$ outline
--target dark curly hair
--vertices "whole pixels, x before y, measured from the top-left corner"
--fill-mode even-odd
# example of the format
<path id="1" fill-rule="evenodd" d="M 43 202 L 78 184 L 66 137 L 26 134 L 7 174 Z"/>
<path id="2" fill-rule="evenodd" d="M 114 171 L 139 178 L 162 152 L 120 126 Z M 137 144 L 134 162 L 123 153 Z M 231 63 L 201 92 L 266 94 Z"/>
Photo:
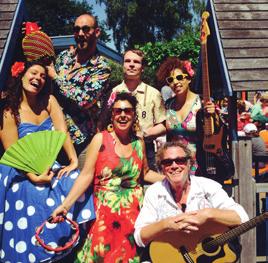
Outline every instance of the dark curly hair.
<path id="1" fill-rule="evenodd" d="M 131 93 L 127 92 L 117 92 L 116 95 L 116 97 L 113 103 L 112 104 L 109 108 L 107 106 L 106 108 L 102 113 L 101 115 L 103 116 L 100 122 L 100 130 L 105 130 L 110 123 L 111 123 L 112 113 L 112 109 L 114 105 L 117 101 L 128 101 L 132 106 L 134 110 L 134 114 L 137 122 L 137 118 L 136 107 L 138 102 L 135 96 L 131 95 Z"/>
<path id="2" fill-rule="evenodd" d="M 176 57 L 168 57 L 161 63 L 158 69 L 156 74 L 157 84 L 159 88 L 163 87 L 163 86 L 167 85 L 166 79 L 174 69 L 180 69 L 183 73 L 188 74 L 187 69 L 185 67 L 185 61 L 180 59 Z M 189 75 L 187 76 L 189 77 L 187 78 L 192 79 Z"/>
<path id="3" fill-rule="evenodd" d="M 22 101 L 23 92 L 22 94 L 23 87 L 22 80 L 22 79 L 28 69 L 35 65 L 39 65 L 45 69 L 46 77 L 45 84 L 41 91 L 39 92 L 36 99 L 42 103 L 46 104 L 49 98 L 49 96 L 51 92 L 51 81 L 48 75 L 48 73 L 45 64 L 40 61 L 35 61 L 33 62 L 27 62 L 26 61 L 24 70 L 18 75 L 20 76 L 14 77 L 12 78 L 9 83 L 6 92 L 6 98 L 5 109 L 11 110 L 11 112 L 14 116 L 18 116 L 18 113 L 20 105 Z"/>

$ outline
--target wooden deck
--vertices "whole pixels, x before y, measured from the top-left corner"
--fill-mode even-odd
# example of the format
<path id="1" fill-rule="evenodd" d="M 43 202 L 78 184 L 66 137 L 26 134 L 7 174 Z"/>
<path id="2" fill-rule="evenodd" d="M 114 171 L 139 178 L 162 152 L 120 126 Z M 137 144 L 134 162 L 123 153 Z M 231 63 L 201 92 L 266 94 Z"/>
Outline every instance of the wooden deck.
<path id="1" fill-rule="evenodd" d="M 0 59 L 1 59 L 8 36 L 14 16 L 15 12 L 18 2 L 18 0 L 1 0 L 0 9 Z"/>

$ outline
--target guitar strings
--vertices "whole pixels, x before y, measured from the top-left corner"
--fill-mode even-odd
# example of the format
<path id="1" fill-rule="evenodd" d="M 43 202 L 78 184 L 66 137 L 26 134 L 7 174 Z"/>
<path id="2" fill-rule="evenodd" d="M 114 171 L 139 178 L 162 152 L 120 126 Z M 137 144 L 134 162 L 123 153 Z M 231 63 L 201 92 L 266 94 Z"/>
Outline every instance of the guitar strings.
<path id="1" fill-rule="evenodd" d="M 222 245 L 226 243 L 226 241 L 230 240 L 244 233 L 258 224 L 262 222 L 266 219 L 267 215 L 266 213 L 251 219 L 236 228 L 231 229 L 225 233 L 202 245 L 203 248 L 207 249 Z M 202 252 L 202 248 L 199 248 L 195 251 L 198 253 L 198 252 Z"/>

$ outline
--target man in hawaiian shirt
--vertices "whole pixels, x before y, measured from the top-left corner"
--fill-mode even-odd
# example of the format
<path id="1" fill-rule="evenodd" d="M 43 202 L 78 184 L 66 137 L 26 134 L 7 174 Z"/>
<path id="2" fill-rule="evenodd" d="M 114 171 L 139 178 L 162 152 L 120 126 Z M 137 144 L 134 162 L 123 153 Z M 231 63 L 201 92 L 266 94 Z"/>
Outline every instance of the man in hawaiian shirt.
<path id="1" fill-rule="evenodd" d="M 153 140 L 159 136 L 164 134 L 166 130 L 165 125 L 166 114 L 161 94 L 158 90 L 149 85 L 145 83 L 141 80 L 142 73 L 144 69 L 144 53 L 140 50 L 127 50 L 124 54 L 123 69 L 124 75 L 124 79 L 122 83 L 114 88 L 112 92 L 121 92 L 123 91 L 130 92 L 136 97 L 138 101 L 137 110 L 138 119 L 140 128 L 145 139 L 146 147 L 146 153 L 150 169 L 156 170 L 155 159 L 155 154 Z"/>
<path id="2" fill-rule="evenodd" d="M 86 148 L 91 139 L 96 132 L 98 118 L 106 92 L 108 88 L 108 81 L 110 74 L 110 69 L 105 58 L 101 56 L 96 48 L 97 44 L 97 40 L 101 33 L 96 18 L 89 14 L 83 14 L 76 19 L 73 30 L 76 43 L 76 48 L 72 48 L 62 51 L 58 56 L 56 60 L 55 67 L 52 65 L 48 67 L 50 76 L 55 81 L 56 85 L 54 91 L 63 109 L 65 115 L 68 128 L 78 155 L 80 169 L 82 168 L 85 160 L 85 156 Z"/>

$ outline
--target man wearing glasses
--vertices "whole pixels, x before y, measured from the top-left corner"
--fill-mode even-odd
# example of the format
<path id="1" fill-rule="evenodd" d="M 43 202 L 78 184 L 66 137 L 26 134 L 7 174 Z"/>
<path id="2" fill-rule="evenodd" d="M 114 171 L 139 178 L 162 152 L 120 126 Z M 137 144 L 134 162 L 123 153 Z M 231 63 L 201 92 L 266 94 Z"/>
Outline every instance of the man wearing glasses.
<path id="1" fill-rule="evenodd" d="M 110 69 L 105 58 L 101 56 L 96 48 L 98 39 L 101 32 L 95 17 L 89 14 L 83 14 L 76 19 L 73 30 L 76 43 L 76 48 L 72 48 L 62 51 L 56 59 L 55 68 L 52 65 L 48 68 L 50 77 L 55 80 L 56 84 L 55 92 L 65 114 L 67 125 L 79 158 L 79 168 L 82 169 L 85 158 L 85 149 L 93 136 L 96 132 L 97 121 L 108 86 L 108 81 L 110 74 Z"/>
<path id="2" fill-rule="evenodd" d="M 124 75 L 124 79 L 122 83 L 114 88 L 112 92 L 120 92 L 124 91 L 132 93 L 132 95 L 136 97 L 138 102 L 137 108 L 137 112 L 139 124 L 142 134 L 145 139 L 146 149 L 146 154 L 149 166 L 151 170 L 156 170 L 155 159 L 155 154 L 153 140 L 166 132 L 164 122 L 166 118 L 165 109 L 162 98 L 161 94 L 158 90 L 147 84 L 142 81 L 142 75 L 144 68 L 144 54 L 141 50 L 133 49 L 131 50 L 127 50 L 124 54 L 123 69 Z"/>
<path id="3" fill-rule="evenodd" d="M 240 224 L 248 220 L 247 214 L 243 208 L 230 197 L 222 188 L 220 184 L 208 178 L 195 176 L 189 176 L 190 167 L 193 163 L 190 150 L 184 145 L 178 142 L 168 142 L 157 152 L 157 162 L 166 178 L 162 181 L 155 183 L 146 190 L 143 206 L 137 219 L 135 225 L 135 240 L 139 246 L 144 247 L 152 241 L 169 231 L 175 231 L 176 235 L 183 234 L 185 239 L 196 233 L 201 229 L 211 230 L 215 227 L 215 231 L 221 231 Z"/>

